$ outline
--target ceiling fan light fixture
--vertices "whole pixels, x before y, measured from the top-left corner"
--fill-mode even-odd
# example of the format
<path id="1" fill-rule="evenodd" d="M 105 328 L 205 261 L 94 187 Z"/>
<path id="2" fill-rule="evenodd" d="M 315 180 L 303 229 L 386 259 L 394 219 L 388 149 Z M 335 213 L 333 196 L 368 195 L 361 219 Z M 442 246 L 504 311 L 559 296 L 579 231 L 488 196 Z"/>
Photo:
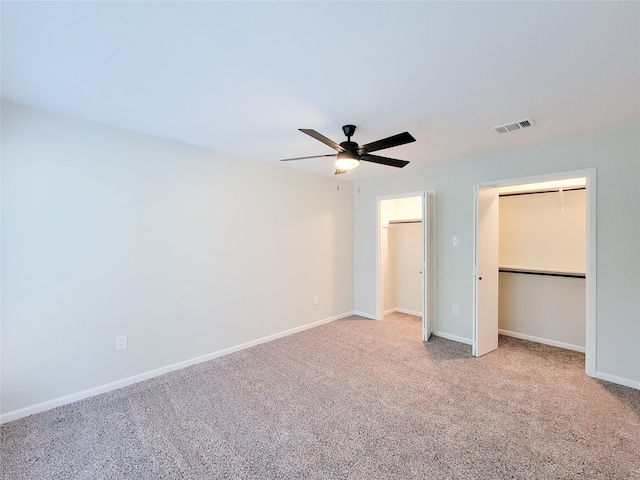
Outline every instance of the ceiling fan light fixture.
<path id="1" fill-rule="evenodd" d="M 347 151 L 338 153 L 336 160 L 335 165 L 338 170 L 344 170 L 344 171 L 353 169 L 359 166 L 360 162 L 356 153 Z"/>

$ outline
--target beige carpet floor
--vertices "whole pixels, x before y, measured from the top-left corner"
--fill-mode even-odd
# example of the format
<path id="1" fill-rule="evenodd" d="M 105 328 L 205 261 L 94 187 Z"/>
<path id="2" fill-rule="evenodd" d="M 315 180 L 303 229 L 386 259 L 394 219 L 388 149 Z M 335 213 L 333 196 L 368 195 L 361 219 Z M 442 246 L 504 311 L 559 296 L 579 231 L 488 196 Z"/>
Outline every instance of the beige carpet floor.
<path id="1" fill-rule="evenodd" d="M 507 479 L 640 479 L 640 391 L 586 377 L 582 354 L 501 336 L 499 349 L 479 359 L 470 356 L 470 347 L 440 338 L 421 343 L 419 318 L 396 313 L 381 322 L 351 317 L 115 391 L 0 426 L 0 479 Z"/>

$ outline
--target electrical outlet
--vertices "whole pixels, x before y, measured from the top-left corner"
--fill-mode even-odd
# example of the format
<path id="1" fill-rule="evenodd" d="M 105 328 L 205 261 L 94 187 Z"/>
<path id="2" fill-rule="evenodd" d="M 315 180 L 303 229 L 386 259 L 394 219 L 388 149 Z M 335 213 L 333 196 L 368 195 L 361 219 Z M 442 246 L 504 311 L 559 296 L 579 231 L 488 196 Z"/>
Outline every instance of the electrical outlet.
<path id="1" fill-rule="evenodd" d="M 319 296 L 314 296 L 313 299 L 313 303 L 314 305 L 318 305 L 319 302 L 318 297 Z"/>
<path id="2" fill-rule="evenodd" d="M 128 337 L 127 335 L 124 335 L 116 337 L 116 350 L 119 350 L 126 349 L 128 345 Z"/>
<path id="3" fill-rule="evenodd" d="M 459 306 L 455 305 L 452 307 L 452 311 L 453 315 L 459 315 Z"/>

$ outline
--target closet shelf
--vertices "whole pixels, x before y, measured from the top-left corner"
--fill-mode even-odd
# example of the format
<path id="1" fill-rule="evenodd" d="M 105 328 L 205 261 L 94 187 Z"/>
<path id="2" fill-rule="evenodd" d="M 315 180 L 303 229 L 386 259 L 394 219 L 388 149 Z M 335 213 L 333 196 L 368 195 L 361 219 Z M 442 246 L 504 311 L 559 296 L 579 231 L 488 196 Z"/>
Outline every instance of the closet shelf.
<path id="1" fill-rule="evenodd" d="M 403 224 L 407 224 L 422 223 L 422 219 L 406 219 L 402 220 L 389 220 L 388 224 L 390 226 Z"/>
<path id="2" fill-rule="evenodd" d="M 531 267 L 511 266 L 502 265 L 498 267 L 500 273 L 506 273 L 525 274 L 534 275 L 553 276 L 575 278 L 586 278 L 586 271 L 564 269 L 546 268 Z"/>

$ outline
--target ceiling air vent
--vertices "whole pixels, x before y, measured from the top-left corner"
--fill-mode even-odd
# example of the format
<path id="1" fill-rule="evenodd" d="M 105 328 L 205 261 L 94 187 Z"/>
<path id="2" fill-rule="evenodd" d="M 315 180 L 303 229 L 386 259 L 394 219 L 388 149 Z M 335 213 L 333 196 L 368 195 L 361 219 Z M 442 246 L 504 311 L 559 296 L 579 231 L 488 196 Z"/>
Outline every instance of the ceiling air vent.
<path id="1" fill-rule="evenodd" d="M 490 128 L 499 133 L 505 133 L 518 130 L 536 125 L 532 118 L 528 118 L 520 121 L 498 126 Z"/>

